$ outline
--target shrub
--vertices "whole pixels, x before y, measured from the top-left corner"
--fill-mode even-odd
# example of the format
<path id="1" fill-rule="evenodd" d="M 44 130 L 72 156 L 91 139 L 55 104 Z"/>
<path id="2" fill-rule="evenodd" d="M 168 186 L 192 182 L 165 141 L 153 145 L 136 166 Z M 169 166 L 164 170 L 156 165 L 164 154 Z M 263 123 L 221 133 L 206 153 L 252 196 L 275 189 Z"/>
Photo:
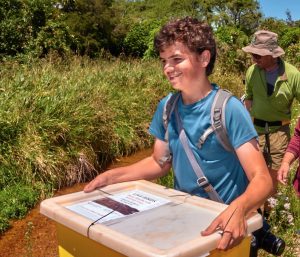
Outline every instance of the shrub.
<path id="1" fill-rule="evenodd" d="M 160 23 L 158 21 L 148 20 L 147 21 L 143 21 L 134 25 L 131 29 L 127 34 L 124 41 L 124 50 L 126 54 L 135 57 L 143 57 L 144 54 L 153 40 L 153 34 L 156 28 L 160 27 Z"/>

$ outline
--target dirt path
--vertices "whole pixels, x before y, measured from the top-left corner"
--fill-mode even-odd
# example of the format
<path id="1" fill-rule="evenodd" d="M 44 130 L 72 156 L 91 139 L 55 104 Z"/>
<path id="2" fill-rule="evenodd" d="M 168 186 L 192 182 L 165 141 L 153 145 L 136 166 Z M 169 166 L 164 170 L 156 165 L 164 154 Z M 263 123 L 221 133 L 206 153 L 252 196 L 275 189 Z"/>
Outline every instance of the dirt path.
<path id="1" fill-rule="evenodd" d="M 39 213 L 39 205 L 31 211 L 24 219 L 13 222 L 12 228 L 8 230 L 5 234 L 1 236 L 0 243 L 0 256 L 3 257 L 58 257 L 58 243 L 56 237 L 56 230 L 55 223 L 51 220 L 44 216 Z M 69 188 L 67 188 L 59 191 L 56 195 L 61 195 L 79 191 L 83 190 L 84 184 L 79 184 Z"/>
<path id="2" fill-rule="evenodd" d="M 50 219 L 39 213 L 39 205 L 38 204 L 24 219 L 13 222 L 11 230 L 10 229 L 0 237 L 0 257 L 58 257 L 58 242 L 56 236 L 56 230 L 55 223 Z M 121 158 L 118 162 L 110 166 L 110 168 L 126 165 L 128 165 L 143 158 L 151 153 L 151 148 L 137 153 L 133 156 Z M 82 190 L 85 184 L 81 183 L 69 188 L 62 189 L 57 192 L 56 196 L 77 192 Z"/>

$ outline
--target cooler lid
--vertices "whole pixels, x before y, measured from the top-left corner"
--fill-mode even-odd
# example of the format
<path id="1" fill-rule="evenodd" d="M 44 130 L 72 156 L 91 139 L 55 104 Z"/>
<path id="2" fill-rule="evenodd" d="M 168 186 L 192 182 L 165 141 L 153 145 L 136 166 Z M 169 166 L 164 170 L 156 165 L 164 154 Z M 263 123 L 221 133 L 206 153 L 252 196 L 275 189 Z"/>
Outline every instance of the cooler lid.
<path id="1" fill-rule="evenodd" d="M 55 221 L 97 242 L 128 256 L 135 257 L 175 257 L 179 256 L 194 257 L 203 255 L 215 249 L 221 236 L 218 232 L 206 237 L 201 236 L 200 232 L 206 228 L 217 215 L 225 209 L 227 205 L 184 193 L 173 189 L 169 189 L 151 182 L 141 180 L 111 185 L 89 193 L 81 192 L 55 197 L 42 201 L 40 209 L 41 213 Z M 247 220 L 249 234 L 262 226 L 261 215 L 255 214 Z"/>

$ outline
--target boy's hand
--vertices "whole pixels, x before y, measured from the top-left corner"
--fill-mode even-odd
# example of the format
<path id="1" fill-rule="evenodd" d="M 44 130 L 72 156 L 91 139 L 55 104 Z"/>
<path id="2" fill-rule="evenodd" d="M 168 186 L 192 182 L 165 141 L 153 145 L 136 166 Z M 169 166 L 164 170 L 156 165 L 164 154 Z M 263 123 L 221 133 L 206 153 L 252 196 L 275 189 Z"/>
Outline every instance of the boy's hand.
<path id="1" fill-rule="evenodd" d="M 206 236 L 211 234 L 216 231 L 221 230 L 222 237 L 216 249 L 226 250 L 231 248 L 239 244 L 243 239 L 246 235 L 247 225 L 245 217 L 245 213 L 238 207 L 234 208 L 231 206 L 229 206 L 217 217 L 215 219 L 205 230 L 201 232 L 202 236 Z"/>
<path id="2" fill-rule="evenodd" d="M 97 188 L 102 187 L 106 185 L 107 185 L 107 180 L 104 175 L 105 174 L 101 174 L 99 175 L 90 182 L 85 186 L 83 191 L 86 193 L 90 192 L 96 189 Z"/>

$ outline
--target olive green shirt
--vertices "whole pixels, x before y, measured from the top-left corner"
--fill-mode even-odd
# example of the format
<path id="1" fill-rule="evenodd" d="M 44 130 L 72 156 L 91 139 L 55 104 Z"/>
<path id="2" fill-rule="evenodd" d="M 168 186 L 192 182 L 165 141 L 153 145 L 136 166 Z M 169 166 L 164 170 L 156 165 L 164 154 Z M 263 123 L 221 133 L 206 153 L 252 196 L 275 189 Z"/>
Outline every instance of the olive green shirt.
<path id="1" fill-rule="evenodd" d="M 250 66 L 246 73 L 246 83 L 245 100 L 252 100 L 251 117 L 271 122 L 272 121 L 285 121 L 291 119 L 291 107 L 294 99 L 297 99 L 300 103 L 300 73 L 297 68 L 290 64 L 279 59 L 279 68 L 278 70 L 279 74 L 274 86 L 274 90 L 271 96 L 267 96 L 267 85 L 265 75 L 265 71 L 254 64 Z M 257 132 L 260 134 L 264 133 L 264 128 L 256 126 Z M 270 127 L 270 132 L 274 131 L 278 128 Z"/>

